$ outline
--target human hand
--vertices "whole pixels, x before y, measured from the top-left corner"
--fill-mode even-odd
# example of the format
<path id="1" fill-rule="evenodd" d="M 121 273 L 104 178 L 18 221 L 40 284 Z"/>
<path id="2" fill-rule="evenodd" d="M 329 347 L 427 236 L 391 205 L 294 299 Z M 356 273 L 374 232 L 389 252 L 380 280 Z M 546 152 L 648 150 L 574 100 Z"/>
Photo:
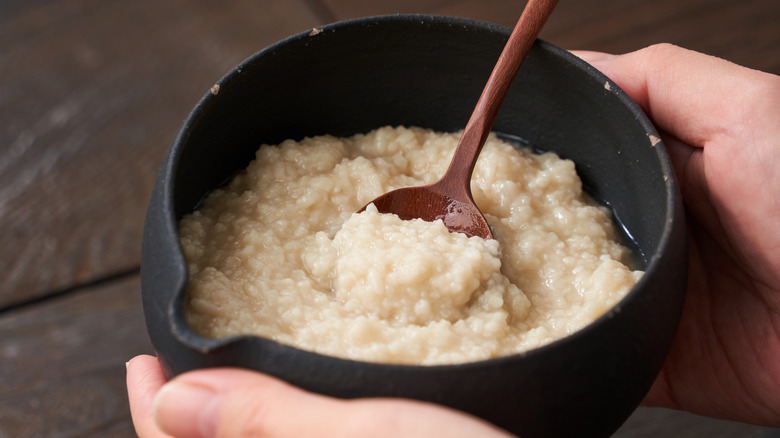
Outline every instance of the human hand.
<path id="1" fill-rule="evenodd" d="M 127 382 L 132 419 L 140 438 L 153 438 L 173 436 L 178 438 L 239 437 L 279 438 L 284 437 L 378 437 L 429 437 L 433 436 L 462 437 L 509 438 L 509 434 L 479 419 L 451 409 L 417 401 L 390 399 L 371 399 L 341 400 L 310 393 L 263 374 L 245 370 L 227 368 L 198 370 L 180 375 L 167 383 L 156 357 L 142 355 L 134 358 L 127 365 Z"/>
<path id="2" fill-rule="evenodd" d="M 619 57 L 589 52 L 576 52 L 605 73 L 640 104 L 659 129 L 675 165 L 689 217 L 690 247 L 689 287 L 679 331 L 663 370 L 646 399 L 646 404 L 684 409 L 699 414 L 775 426 L 780 423 L 780 214 L 780 78 L 672 46 L 660 45 Z M 421 402 L 384 399 L 339 400 L 308 393 L 262 374 L 232 369 L 201 370 L 185 374 L 166 384 L 156 359 L 141 355 L 128 363 L 128 389 L 134 424 L 141 438 L 164 437 L 162 430 L 180 437 L 201 436 L 425 436 L 429 435 L 507 437 L 506 433 L 463 413 Z"/>
<path id="3" fill-rule="evenodd" d="M 690 243 L 689 284 L 681 324 L 662 372 L 645 400 L 646 404 L 684 409 L 698 414 L 773 426 L 780 426 L 780 77 L 741 67 L 726 61 L 669 45 L 657 45 L 621 57 L 592 52 L 573 52 L 607 75 L 641 106 L 660 131 L 675 166 L 688 216 Z"/>

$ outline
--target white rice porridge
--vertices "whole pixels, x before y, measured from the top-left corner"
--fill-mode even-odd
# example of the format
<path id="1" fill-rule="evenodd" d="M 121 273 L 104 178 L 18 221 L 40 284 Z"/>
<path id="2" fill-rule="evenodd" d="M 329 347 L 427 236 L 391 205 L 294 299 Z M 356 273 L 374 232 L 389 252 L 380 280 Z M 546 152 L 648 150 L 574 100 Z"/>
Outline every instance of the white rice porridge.
<path id="1" fill-rule="evenodd" d="M 179 233 L 190 271 L 185 313 L 192 330 L 207 338 L 219 338 L 244 334 L 257 335 L 323 354 L 373 362 L 415 364 L 448 364 L 486 359 L 533 349 L 573 333 L 605 313 L 629 291 L 643 273 L 626 267 L 630 252 L 620 244 L 608 210 L 591 202 L 583 192 L 573 163 L 548 152 L 540 155 L 516 148 L 491 134 L 478 160 L 472 180 L 473 197 L 492 227 L 495 241 L 448 232 L 442 222 L 402 221 L 393 215 L 380 214 L 371 206 L 361 214 L 354 213 L 374 198 L 393 189 L 432 183 L 443 174 L 459 138 L 459 133 L 439 133 L 419 128 L 388 127 L 347 138 L 324 136 L 260 147 L 255 160 L 226 186 L 211 193 L 198 210 L 179 221 Z"/>

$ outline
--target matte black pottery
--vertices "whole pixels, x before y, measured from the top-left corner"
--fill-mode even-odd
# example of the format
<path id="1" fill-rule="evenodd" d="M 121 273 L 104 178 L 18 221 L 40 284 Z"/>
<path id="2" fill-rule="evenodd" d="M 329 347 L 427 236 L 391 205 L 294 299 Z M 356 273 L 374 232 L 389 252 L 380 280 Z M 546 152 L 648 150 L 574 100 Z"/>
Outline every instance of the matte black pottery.
<path id="1" fill-rule="evenodd" d="M 251 336 L 207 341 L 190 331 L 183 317 L 187 273 L 177 234 L 177 220 L 194 209 L 203 196 L 247 165 L 259 144 L 321 134 L 350 135 L 386 125 L 415 125 L 443 131 L 462 130 L 511 30 L 499 26 L 462 19 L 414 15 L 377 17 L 338 23 L 289 38 L 254 55 L 225 76 L 198 104 L 182 126 L 161 168 L 148 209 L 144 234 L 142 268 L 143 303 L 150 337 L 169 377 L 198 367 L 237 366 L 264 371 L 309 390 L 340 397 L 393 396 L 423 399 L 470 412 L 525 437 L 601 436 L 612 434 L 637 406 L 660 369 L 677 326 L 686 282 L 686 256 L 683 212 L 671 165 L 655 130 L 635 104 L 607 78 L 567 52 L 538 40 L 520 71 L 496 121 L 494 130 L 573 160 L 588 192 L 609 205 L 642 252 L 646 274 L 632 292 L 614 309 L 577 334 L 528 353 L 469 364 L 431 367 L 372 364 L 321 356 Z"/>

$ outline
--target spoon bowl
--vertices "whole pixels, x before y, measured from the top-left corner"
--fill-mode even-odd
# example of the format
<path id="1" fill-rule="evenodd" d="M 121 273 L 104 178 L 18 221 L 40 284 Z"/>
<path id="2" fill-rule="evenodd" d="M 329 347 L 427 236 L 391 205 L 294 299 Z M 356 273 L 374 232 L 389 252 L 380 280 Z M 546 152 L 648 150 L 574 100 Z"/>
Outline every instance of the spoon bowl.
<path id="1" fill-rule="evenodd" d="M 430 222 L 441 219 L 450 232 L 458 232 L 487 239 L 493 238 L 489 225 L 473 199 L 470 188 L 470 179 L 478 156 L 492 128 L 501 106 L 514 78 L 542 28 L 557 4 L 559 0 L 529 0 L 511 34 L 488 80 L 456 148 L 448 169 L 440 180 L 430 185 L 397 189 L 380 196 L 372 202 L 380 213 L 392 213 L 404 220 L 419 218 Z"/>
<path id="2" fill-rule="evenodd" d="M 410 220 L 418 218 L 430 222 L 441 219 L 449 232 L 459 232 L 470 236 L 477 236 L 487 239 L 493 239 L 492 232 L 482 213 L 473 201 L 469 188 L 463 184 L 449 186 L 448 183 L 456 183 L 469 180 L 443 179 L 430 185 L 397 189 L 384 194 L 372 201 L 379 212 L 396 214 L 403 220 Z"/>

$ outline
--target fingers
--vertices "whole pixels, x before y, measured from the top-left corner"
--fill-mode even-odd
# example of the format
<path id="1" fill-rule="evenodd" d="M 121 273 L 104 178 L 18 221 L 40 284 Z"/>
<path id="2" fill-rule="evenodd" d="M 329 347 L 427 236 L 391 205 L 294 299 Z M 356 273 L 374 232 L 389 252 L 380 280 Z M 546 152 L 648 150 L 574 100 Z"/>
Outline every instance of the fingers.
<path id="1" fill-rule="evenodd" d="M 161 429 L 179 438 L 202 437 L 261 437 L 266 438 L 289 437 L 406 437 L 442 435 L 452 437 L 509 437 L 506 433 L 477 419 L 455 411 L 421 402 L 380 399 L 345 401 L 309 393 L 263 374 L 235 369 L 211 369 L 191 372 L 176 378 L 162 388 L 155 402 L 155 417 Z"/>
<path id="2" fill-rule="evenodd" d="M 263 374 L 237 369 L 220 369 L 200 370 L 184 374 L 167 383 L 156 358 L 149 356 L 138 356 L 127 363 L 127 383 L 132 418 L 139 438 L 160 438 L 174 436 L 178 438 L 245 437 L 270 438 L 293 437 L 377 437 L 427 437 L 439 435 L 456 438 L 463 437 L 508 438 L 509 434 L 481 420 L 450 409 L 422 402 L 396 399 L 378 399 L 340 400 L 309 393 Z"/>
<path id="3" fill-rule="evenodd" d="M 747 121 L 754 119 L 753 114 L 760 115 L 757 119 L 764 119 L 767 108 L 760 108 L 760 103 L 768 99 L 771 93 L 780 98 L 780 89 L 770 84 L 777 79 L 772 75 L 745 68 L 724 60 L 667 44 L 660 44 L 627 54 L 618 56 L 594 52 L 578 51 L 572 52 L 591 64 L 613 80 L 646 111 L 659 128 L 692 146 L 700 147 L 721 135 L 739 136 Z"/>
<path id="4" fill-rule="evenodd" d="M 160 431 L 155 423 L 153 413 L 153 401 L 157 393 L 166 381 L 156 357 L 141 355 L 130 360 L 127 364 L 127 385 L 132 419 L 137 433 L 140 438 L 160 438 L 168 436 Z"/>
<path id="5" fill-rule="evenodd" d="M 729 239 L 739 244 L 747 253 L 733 255 L 750 259 L 750 264 L 757 267 L 755 275 L 767 279 L 777 277 L 773 273 L 780 263 L 772 263 L 764 254 L 771 253 L 777 244 L 774 240 L 756 236 L 774 235 L 766 218 L 778 216 L 780 205 L 770 197 L 780 189 L 780 179 L 776 178 L 777 139 L 780 135 L 780 125 L 777 121 L 780 113 L 780 77 L 739 66 L 724 60 L 667 44 L 661 44 L 623 55 L 617 56 L 594 52 L 573 52 L 607 75 L 641 106 L 659 129 L 675 168 L 687 209 L 706 232 L 723 248 L 730 250 Z"/>

